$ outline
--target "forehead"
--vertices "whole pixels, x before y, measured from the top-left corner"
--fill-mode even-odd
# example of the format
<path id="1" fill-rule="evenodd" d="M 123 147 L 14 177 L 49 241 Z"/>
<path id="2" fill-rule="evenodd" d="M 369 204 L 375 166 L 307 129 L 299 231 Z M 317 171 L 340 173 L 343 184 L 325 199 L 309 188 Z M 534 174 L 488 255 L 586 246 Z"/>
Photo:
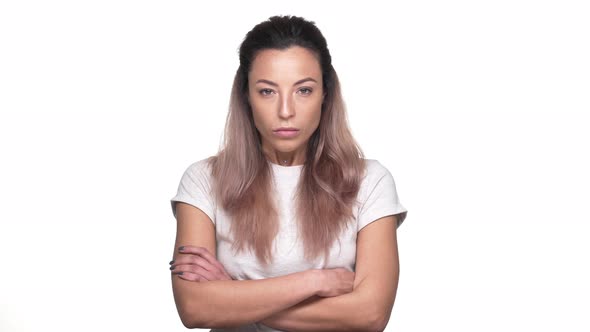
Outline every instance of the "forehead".
<path id="1" fill-rule="evenodd" d="M 305 48 L 297 46 L 294 46 L 289 48 L 281 50 L 275 49 L 269 49 L 263 50 L 258 53 L 253 61 L 249 77 L 253 79 L 269 79 L 274 81 L 299 80 L 303 76 L 321 79 L 321 68 L 317 57 L 313 52 Z"/>

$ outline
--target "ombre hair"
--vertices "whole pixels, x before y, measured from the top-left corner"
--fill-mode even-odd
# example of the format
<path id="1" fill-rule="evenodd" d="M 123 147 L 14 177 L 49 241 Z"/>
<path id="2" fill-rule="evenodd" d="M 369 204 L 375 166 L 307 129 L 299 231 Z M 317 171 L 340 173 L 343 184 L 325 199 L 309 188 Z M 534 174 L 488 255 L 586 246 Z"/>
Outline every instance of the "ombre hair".
<path id="1" fill-rule="evenodd" d="M 300 238 L 303 242 L 305 258 L 311 261 L 323 253 L 327 263 L 331 245 L 353 220 L 353 208 L 365 170 L 364 155 L 354 138 L 348 125 L 345 107 L 341 93 L 338 77 L 333 67 L 325 38 L 313 22 L 294 16 L 273 16 L 248 32 L 239 49 L 240 64 L 234 79 L 222 145 L 217 155 L 210 157 L 208 161 L 212 171 L 215 198 L 232 219 L 230 230 L 234 238 L 233 249 L 241 251 L 246 247 L 253 251 L 261 263 L 266 265 L 273 261 L 272 246 L 279 229 L 279 216 L 271 166 L 263 152 L 261 138 L 255 126 L 251 107 L 248 101 L 248 74 L 258 52 L 270 49 L 284 50 L 292 46 L 303 47 L 315 54 L 319 61 L 322 72 L 324 96 L 319 125 L 308 141 L 305 160 L 295 196 L 296 216 Z"/>

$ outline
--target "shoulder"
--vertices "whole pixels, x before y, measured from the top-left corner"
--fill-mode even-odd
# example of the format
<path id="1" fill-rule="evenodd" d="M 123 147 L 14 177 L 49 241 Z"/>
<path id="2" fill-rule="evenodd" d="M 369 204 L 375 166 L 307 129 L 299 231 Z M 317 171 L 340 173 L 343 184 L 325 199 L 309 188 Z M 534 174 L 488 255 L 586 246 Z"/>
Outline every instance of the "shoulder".
<path id="1" fill-rule="evenodd" d="M 378 160 L 372 159 L 364 159 L 365 165 L 368 171 L 369 170 L 370 170 L 374 172 L 376 171 L 380 171 L 387 170 L 386 167 L 381 164 Z"/>
<path id="2" fill-rule="evenodd" d="M 365 163 L 365 168 L 364 175 L 361 181 L 358 196 L 357 196 L 360 201 L 364 201 L 368 199 L 370 195 L 378 194 L 383 188 L 395 187 L 395 183 L 393 177 L 387 168 L 377 160 L 373 159 L 364 159 Z"/>
<path id="3" fill-rule="evenodd" d="M 201 159 L 194 162 L 189 165 L 188 169 L 198 171 L 205 171 L 210 169 L 210 164 L 209 160 L 214 157 L 209 157 L 207 158 Z"/>
<path id="4" fill-rule="evenodd" d="M 196 176 L 207 177 L 207 178 L 211 176 L 211 168 L 209 160 L 213 157 L 209 157 L 204 159 L 203 159 L 193 162 L 186 168 L 185 173 L 189 175 Z"/>
<path id="5" fill-rule="evenodd" d="M 398 226 L 402 223 L 405 218 L 405 213 L 407 210 L 400 202 L 398 195 L 395 181 L 391 173 L 383 164 L 376 160 L 370 159 L 365 159 L 366 169 L 366 173 L 361 184 L 357 199 L 360 204 L 359 217 L 359 230 L 379 217 L 394 215 L 401 213 L 398 217 Z"/>
<path id="6" fill-rule="evenodd" d="M 385 176 L 391 176 L 391 174 L 387 168 L 377 160 L 373 159 L 364 159 L 365 163 L 365 175 L 362 182 L 372 182 L 376 181 Z"/>
<path id="7" fill-rule="evenodd" d="M 212 168 L 209 162 L 210 157 L 208 158 L 202 159 L 191 163 L 185 170 L 182 176 L 181 182 L 180 186 L 189 191 L 194 191 L 195 188 L 199 188 L 205 190 L 208 192 L 211 190 L 213 181 Z"/>

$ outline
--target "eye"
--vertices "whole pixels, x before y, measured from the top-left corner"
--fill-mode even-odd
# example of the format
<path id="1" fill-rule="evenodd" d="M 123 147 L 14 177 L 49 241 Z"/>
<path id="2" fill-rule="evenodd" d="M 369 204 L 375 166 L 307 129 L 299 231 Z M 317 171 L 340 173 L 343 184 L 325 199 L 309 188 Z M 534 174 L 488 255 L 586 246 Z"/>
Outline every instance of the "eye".
<path id="1" fill-rule="evenodd" d="M 259 93 L 263 96 L 268 96 L 272 94 L 274 92 L 270 89 L 266 88 L 259 90 Z"/>
<path id="2" fill-rule="evenodd" d="M 304 95 L 308 95 L 312 93 L 312 89 L 304 87 L 299 90 L 300 93 Z"/>

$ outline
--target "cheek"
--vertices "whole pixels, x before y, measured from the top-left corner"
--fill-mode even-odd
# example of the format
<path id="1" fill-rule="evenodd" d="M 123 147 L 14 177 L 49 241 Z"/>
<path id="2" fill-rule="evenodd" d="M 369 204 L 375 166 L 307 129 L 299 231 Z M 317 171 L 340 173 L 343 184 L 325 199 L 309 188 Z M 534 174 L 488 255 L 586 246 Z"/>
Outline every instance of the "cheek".
<path id="1" fill-rule="evenodd" d="M 262 125 L 259 108 L 255 101 L 252 97 L 250 94 L 248 102 L 252 113 L 252 117 L 256 128 L 260 130 L 260 126 Z"/>
<path id="2" fill-rule="evenodd" d="M 257 112 L 253 109 L 252 111 L 253 115 L 253 119 L 255 127 L 260 131 L 263 129 L 264 125 L 264 120 L 260 118 L 259 113 Z"/>
<path id="3" fill-rule="evenodd" d="M 255 127 L 256 127 L 258 131 L 262 134 L 266 133 L 268 127 L 272 125 L 272 122 L 270 118 L 269 120 L 269 114 L 268 112 L 264 112 L 264 109 L 262 109 L 258 108 L 254 105 L 251 106 L 252 110 L 252 115 Z"/>
<path id="4" fill-rule="evenodd" d="M 311 129 L 316 130 L 319 125 L 319 124 L 321 117 L 321 110 L 322 104 L 320 101 L 316 106 L 315 104 L 313 111 L 308 114 L 310 114 L 310 118 L 308 120 L 310 124 Z"/>

